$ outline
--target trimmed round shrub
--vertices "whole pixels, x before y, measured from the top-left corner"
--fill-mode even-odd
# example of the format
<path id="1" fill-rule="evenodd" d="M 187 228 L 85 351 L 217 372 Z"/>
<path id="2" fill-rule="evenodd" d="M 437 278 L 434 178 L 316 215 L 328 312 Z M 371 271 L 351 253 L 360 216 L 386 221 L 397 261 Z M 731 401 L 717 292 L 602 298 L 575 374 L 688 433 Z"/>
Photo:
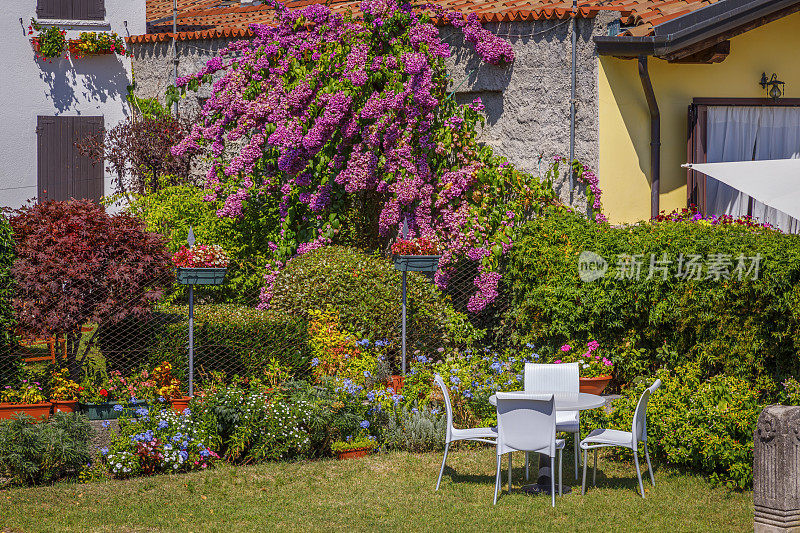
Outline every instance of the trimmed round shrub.
<path id="1" fill-rule="evenodd" d="M 401 321 L 402 289 L 401 274 L 389 259 L 342 246 L 328 246 L 291 259 L 273 282 L 270 309 L 308 319 L 310 311 L 334 308 L 337 312 L 342 329 L 361 339 L 384 341 L 399 348 L 401 341 Z M 430 279 L 418 273 L 409 272 L 407 278 L 407 340 L 409 352 L 418 349 L 431 353 L 444 345 L 455 343 L 470 343 L 478 334 L 462 314 L 455 311 L 447 298 L 438 290 Z"/>

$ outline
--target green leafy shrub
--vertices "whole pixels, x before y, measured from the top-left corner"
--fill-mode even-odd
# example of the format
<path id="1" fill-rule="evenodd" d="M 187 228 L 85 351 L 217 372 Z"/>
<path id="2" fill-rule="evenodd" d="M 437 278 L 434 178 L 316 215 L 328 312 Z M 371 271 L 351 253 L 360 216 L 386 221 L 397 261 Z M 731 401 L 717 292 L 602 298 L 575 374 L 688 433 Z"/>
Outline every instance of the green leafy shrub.
<path id="1" fill-rule="evenodd" d="M 745 380 L 731 376 L 719 375 L 704 380 L 699 365 L 680 366 L 672 372 L 661 370 L 655 375 L 662 380 L 662 387 L 653 394 L 649 402 L 647 417 L 648 444 L 651 453 L 662 460 L 709 475 L 711 481 L 735 489 L 746 489 L 752 485 L 753 447 L 753 436 L 758 416 L 762 408 L 758 393 Z M 640 395 L 656 378 L 642 379 L 626 391 L 623 398 L 614 402 L 614 411 L 609 415 L 601 415 L 607 420 L 590 420 L 582 415 L 582 425 L 598 424 L 630 432 L 633 413 Z"/>
<path id="2" fill-rule="evenodd" d="M 705 377 L 723 373 L 748 380 L 758 388 L 775 392 L 777 380 L 800 371 L 800 259 L 800 237 L 764 229 L 685 222 L 648 223 L 617 228 L 588 221 L 575 214 L 557 210 L 528 224 L 517 241 L 507 266 L 513 303 L 506 320 L 507 336 L 516 343 L 530 342 L 557 346 L 569 340 L 585 341 L 593 338 L 609 349 L 617 383 L 623 384 L 662 367 L 673 368 L 690 361 L 699 361 Z M 707 279 L 684 279 L 676 277 L 678 256 L 701 255 L 704 261 L 712 254 L 729 254 L 735 267 L 741 253 L 747 258 L 761 254 L 759 278 Z M 605 276 L 589 283 L 579 279 L 578 259 L 584 250 L 597 253 L 610 263 Z M 617 279 L 619 254 L 643 254 L 641 277 Z M 665 252 L 673 262 L 665 280 L 660 272 L 648 280 L 651 253 L 659 261 Z"/>
<path id="3" fill-rule="evenodd" d="M 159 232 L 167 238 L 169 249 L 174 252 L 187 243 L 188 229 L 192 228 L 199 244 L 218 244 L 228 253 L 231 259 L 224 285 L 217 287 L 204 287 L 203 291 L 221 300 L 233 298 L 243 303 L 254 302 L 263 283 L 264 265 L 273 257 L 268 242 L 276 240 L 276 229 L 279 221 L 277 209 L 266 195 L 251 198 L 241 217 L 235 218 L 217 216 L 217 212 L 225 206 L 222 200 L 206 201 L 207 190 L 193 185 L 167 186 L 153 193 L 133 196 L 128 210 L 146 223 L 148 231 Z"/>
<path id="4" fill-rule="evenodd" d="M 246 462 L 284 459 L 307 456 L 311 450 L 311 442 L 308 432 L 312 407 L 306 400 L 288 401 L 282 394 L 267 395 L 257 387 L 251 388 L 235 385 L 214 387 L 191 404 L 192 419 L 209 435 L 209 440 L 227 461 Z"/>
<path id="5" fill-rule="evenodd" d="M 264 311 L 232 304 L 195 305 L 194 333 L 195 367 L 208 371 L 223 371 L 229 374 L 252 375 L 261 374 L 272 359 L 291 370 L 294 375 L 303 375 L 309 371 L 306 324 L 302 318 L 272 311 Z M 186 383 L 188 327 L 188 306 L 174 306 L 159 311 L 146 321 L 132 319 L 104 328 L 100 337 L 100 348 L 109 368 L 126 372 L 143 367 L 151 367 L 165 360 L 169 362 L 182 381 Z"/>
<path id="6" fill-rule="evenodd" d="M 275 278 L 271 288 L 270 309 L 281 312 L 308 318 L 311 312 L 331 307 L 337 312 L 342 329 L 361 339 L 382 340 L 393 346 L 400 346 L 401 298 L 401 273 L 395 270 L 391 261 L 380 256 L 362 253 L 354 249 L 340 246 L 328 246 L 291 259 Z M 419 348 L 429 353 L 444 345 L 448 345 L 456 341 L 469 343 L 479 335 L 453 308 L 448 301 L 429 279 L 417 273 L 408 273 L 408 340 L 410 348 Z"/>
<path id="7" fill-rule="evenodd" d="M 89 447 L 92 430 L 86 417 L 77 413 L 64 413 L 58 412 L 46 422 L 37 423 L 29 416 L 21 414 L 20 418 L 0 421 L 0 475 L 10 478 L 11 483 L 31 484 L 54 481 L 70 474 L 77 476 L 91 459 Z"/>
<path id="8" fill-rule="evenodd" d="M 447 418 L 441 409 L 430 407 L 420 409 L 417 405 L 409 404 L 389 415 L 385 432 L 385 440 L 387 448 L 415 452 L 427 452 L 441 449 L 445 441 Z"/>

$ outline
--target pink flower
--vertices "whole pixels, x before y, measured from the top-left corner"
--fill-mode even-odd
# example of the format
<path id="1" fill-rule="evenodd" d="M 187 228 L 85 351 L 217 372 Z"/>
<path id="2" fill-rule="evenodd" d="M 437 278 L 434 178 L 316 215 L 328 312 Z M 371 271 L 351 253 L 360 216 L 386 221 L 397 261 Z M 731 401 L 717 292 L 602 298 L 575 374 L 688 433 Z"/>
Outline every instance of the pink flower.
<path id="1" fill-rule="evenodd" d="M 595 359 L 600 360 L 601 358 L 601 356 L 600 355 L 596 355 L 595 358 Z"/>
<path id="2" fill-rule="evenodd" d="M 599 343 L 596 341 L 592 340 L 587 343 L 587 348 L 590 353 L 598 348 L 599 348 Z"/>
<path id="3" fill-rule="evenodd" d="M 555 364 L 559 364 L 562 363 L 562 360 L 559 359 L 559 360 L 554 361 Z"/>
<path id="4" fill-rule="evenodd" d="M 569 344 L 565 344 L 561 346 L 560 351 L 565 352 L 567 352 L 571 350 L 571 346 Z"/>

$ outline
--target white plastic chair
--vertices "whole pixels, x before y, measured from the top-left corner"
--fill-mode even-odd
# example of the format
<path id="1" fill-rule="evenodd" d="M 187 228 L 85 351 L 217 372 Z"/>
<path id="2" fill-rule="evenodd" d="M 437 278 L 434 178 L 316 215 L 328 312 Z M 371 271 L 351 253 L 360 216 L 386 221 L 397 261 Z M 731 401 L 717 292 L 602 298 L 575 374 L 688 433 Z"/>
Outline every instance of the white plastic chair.
<path id="1" fill-rule="evenodd" d="M 597 460 L 597 450 L 602 447 L 621 446 L 633 450 L 634 459 L 641 496 L 644 498 L 644 492 L 641 472 L 638 459 L 638 443 L 643 442 L 647 464 L 652 485 L 655 487 L 655 483 L 647 444 L 646 414 L 649 396 L 661 386 L 661 380 L 657 379 L 651 386 L 644 391 L 638 402 L 634 413 L 631 432 L 608 429 L 595 429 L 579 444 L 584 451 L 583 477 L 582 486 L 582 494 L 585 494 L 588 453 L 590 449 L 594 449 L 594 462 L 593 485 L 596 485 Z"/>
<path id="2" fill-rule="evenodd" d="M 555 507 L 555 491 L 554 458 L 558 454 L 559 470 L 559 495 L 562 494 L 562 450 L 564 446 L 564 439 L 556 439 L 556 414 L 553 394 L 530 395 L 530 394 L 497 392 L 496 396 L 498 424 L 497 453 L 497 465 L 494 504 L 496 505 L 500 486 L 501 460 L 503 454 L 509 453 L 508 472 L 509 494 L 511 490 L 512 472 L 511 451 L 535 452 L 550 456 L 550 473 L 552 506 Z"/>
<path id="3" fill-rule="evenodd" d="M 453 413 L 450 399 L 448 389 L 440 375 L 436 374 L 434 378 L 435 383 L 439 386 L 442 391 L 444 399 L 447 419 L 446 434 L 446 445 L 442 464 L 437 482 L 436 489 L 438 492 L 451 442 L 462 440 L 469 440 L 482 442 L 492 444 L 496 444 L 497 430 L 494 428 L 484 427 L 480 428 L 462 429 L 455 428 L 453 424 Z"/>
<path id="4" fill-rule="evenodd" d="M 526 363 L 524 370 L 524 391 L 535 393 L 560 392 L 579 393 L 579 370 L 578 363 L 544 364 Z M 575 479 L 578 480 L 578 470 L 580 462 L 579 448 L 580 438 L 579 411 L 557 411 L 556 416 L 556 431 L 574 434 L 574 443 Z M 529 474 L 528 456 L 526 454 L 526 480 Z"/>

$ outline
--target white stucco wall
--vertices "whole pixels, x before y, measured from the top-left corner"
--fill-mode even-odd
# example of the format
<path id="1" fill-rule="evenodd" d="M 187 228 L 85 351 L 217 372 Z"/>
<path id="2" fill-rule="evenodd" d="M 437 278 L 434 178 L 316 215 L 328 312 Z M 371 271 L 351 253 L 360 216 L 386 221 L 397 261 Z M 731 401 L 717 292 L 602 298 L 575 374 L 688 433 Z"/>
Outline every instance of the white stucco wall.
<path id="1" fill-rule="evenodd" d="M 114 54 L 72 59 L 66 55 L 50 63 L 35 59 L 27 31 L 30 20 L 36 14 L 36 0 L 14 0 L 2 2 L 3 12 L 0 18 L 0 48 L 4 52 L 0 56 L 0 206 L 18 207 L 37 195 L 37 115 L 54 116 L 103 115 L 105 128 L 111 128 L 127 116 L 129 109 L 125 100 L 131 80 L 131 59 Z M 105 0 L 106 16 L 103 24 L 79 25 L 72 22 L 67 26 L 67 38 L 77 38 L 81 31 L 115 31 L 122 37 L 145 33 L 145 0 Z M 106 173 L 104 195 L 113 193 L 112 177 Z"/>

